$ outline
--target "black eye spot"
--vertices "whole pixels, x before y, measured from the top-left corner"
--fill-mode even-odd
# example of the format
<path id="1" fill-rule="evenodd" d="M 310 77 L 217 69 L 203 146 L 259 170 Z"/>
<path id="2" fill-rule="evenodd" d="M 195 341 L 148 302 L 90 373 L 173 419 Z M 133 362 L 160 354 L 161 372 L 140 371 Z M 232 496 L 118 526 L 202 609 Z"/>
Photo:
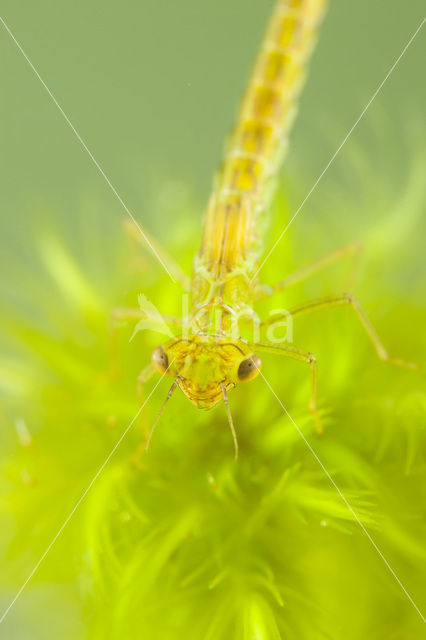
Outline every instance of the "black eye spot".
<path id="1" fill-rule="evenodd" d="M 261 361 L 258 355 L 253 354 L 250 358 L 243 360 L 240 364 L 238 370 L 238 379 L 241 381 L 247 381 L 253 379 L 257 375 L 259 370 L 261 366 Z"/>
<path id="2" fill-rule="evenodd" d="M 152 351 L 151 361 L 154 366 L 160 373 L 164 373 L 168 368 L 169 364 L 167 355 L 162 347 L 158 346 Z"/>

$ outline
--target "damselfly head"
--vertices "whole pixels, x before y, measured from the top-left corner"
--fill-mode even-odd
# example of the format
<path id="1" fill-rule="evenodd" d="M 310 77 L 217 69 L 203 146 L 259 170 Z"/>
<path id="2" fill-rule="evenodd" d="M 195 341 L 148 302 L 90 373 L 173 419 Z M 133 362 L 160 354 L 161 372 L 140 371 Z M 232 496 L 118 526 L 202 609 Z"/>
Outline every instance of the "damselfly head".
<path id="1" fill-rule="evenodd" d="M 239 340 L 231 342 L 227 339 L 208 336 L 191 336 L 183 338 L 174 339 L 162 346 L 157 347 L 152 354 L 152 363 L 159 372 L 175 378 L 178 385 L 189 400 L 199 408 L 210 409 L 223 399 L 223 389 L 228 391 L 234 388 L 238 382 L 245 382 L 253 379 L 257 375 L 261 365 L 260 357 L 253 354 L 247 344 Z"/>

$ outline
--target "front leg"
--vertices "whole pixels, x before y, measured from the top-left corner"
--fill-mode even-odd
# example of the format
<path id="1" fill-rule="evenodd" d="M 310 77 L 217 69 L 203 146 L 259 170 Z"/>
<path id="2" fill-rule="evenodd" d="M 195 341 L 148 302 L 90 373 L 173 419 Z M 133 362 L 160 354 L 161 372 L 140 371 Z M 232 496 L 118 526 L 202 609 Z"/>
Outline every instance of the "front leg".
<path id="1" fill-rule="evenodd" d="M 251 345 L 256 352 L 264 352 L 279 355 L 306 363 L 310 366 L 311 378 L 311 383 L 310 396 L 308 405 L 308 409 L 313 419 L 318 435 L 323 435 L 323 430 L 320 418 L 317 409 L 317 363 L 314 355 L 309 352 L 288 344 L 278 346 L 268 343 L 259 343 Z"/>
<path id="2" fill-rule="evenodd" d="M 146 443 L 149 433 L 149 426 L 145 412 L 141 407 L 144 407 L 145 399 L 144 386 L 152 377 L 156 371 L 152 363 L 151 363 L 140 372 L 137 378 L 137 390 L 138 402 L 141 412 L 138 422 L 138 426 L 142 433 L 141 443 L 137 448 L 131 459 L 132 465 L 139 469 L 141 465 L 140 460 L 144 452 Z"/>

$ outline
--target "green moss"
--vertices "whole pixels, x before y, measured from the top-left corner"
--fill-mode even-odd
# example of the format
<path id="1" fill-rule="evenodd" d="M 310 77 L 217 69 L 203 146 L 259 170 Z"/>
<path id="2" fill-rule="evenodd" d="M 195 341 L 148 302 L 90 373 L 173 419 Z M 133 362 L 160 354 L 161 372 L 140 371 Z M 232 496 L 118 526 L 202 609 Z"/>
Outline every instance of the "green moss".
<path id="1" fill-rule="evenodd" d="M 41 637 L 239 640 L 420 638 L 422 624 L 420 617 L 261 378 L 232 392 L 230 401 L 240 443 L 240 460 L 234 464 L 232 443 L 223 407 L 204 414 L 176 394 L 162 417 L 149 453 L 137 469 L 129 462 L 142 437 L 139 422 L 130 429 L 4 622 L 4 630 L 18 624 L 18 638 L 28 637 L 33 626 L 43 630 Z M 120 343 L 121 372 L 117 380 L 108 380 L 107 320 L 110 309 L 119 304 L 137 304 L 137 294 L 142 292 L 166 313 L 178 312 L 179 293 L 150 259 L 114 228 L 100 236 L 101 217 L 83 235 L 92 240 L 71 250 L 56 234 L 37 230 L 40 265 L 19 271 L 20 292 L 13 288 L 3 325 L 9 343 L 0 364 L 0 383 L 6 393 L 2 433 L 3 541 L 6 551 L 2 604 L 6 608 L 138 410 L 135 378 L 159 337 L 141 331 L 129 345 L 133 327 L 123 327 Z M 336 310 L 296 326 L 296 344 L 316 352 L 319 364 L 319 397 L 326 435 L 318 439 L 306 409 L 309 382 L 303 366 L 265 357 L 264 374 L 418 606 L 422 607 L 421 575 L 425 562 L 424 488 L 425 402 L 424 373 L 394 369 L 379 362 L 349 310 Z M 421 302 L 424 274 L 413 256 L 422 243 L 416 231 L 424 190 L 420 175 L 421 157 L 416 162 L 399 205 L 389 185 L 382 186 L 380 210 L 372 194 L 370 210 L 353 201 L 343 207 L 333 187 L 325 187 L 265 268 L 264 277 L 270 281 L 341 243 L 363 239 L 367 252 L 355 292 L 364 302 L 385 342 L 396 355 L 423 363 L 425 310 Z M 284 303 L 342 289 L 342 274 L 336 266 L 290 294 Z M 189 223 L 185 245 L 172 247 L 186 264 L 197 243 L 196 214 L 174 212 Z M 151 424 L 165 395 L 168 382 L 162 381 L 148 404 L 146 419 Z M 281 229 L 289 210 L 281 195 L 277 200 L 273 232 Z M 331 238 L 328 230 L 338 228 L 343 209 L 349 223 Z M 15 426 L 23 437 L 27 431 L 32 441 L 20 445 Z M 92 259 L 93 242 L 103 262 Z M 56 615 L 50 619 L 46 606 L 51 601 Z M 356 234 L 349 225 L 357 211 Z M 368 200 L 368 181 L 362 196 Z"/>

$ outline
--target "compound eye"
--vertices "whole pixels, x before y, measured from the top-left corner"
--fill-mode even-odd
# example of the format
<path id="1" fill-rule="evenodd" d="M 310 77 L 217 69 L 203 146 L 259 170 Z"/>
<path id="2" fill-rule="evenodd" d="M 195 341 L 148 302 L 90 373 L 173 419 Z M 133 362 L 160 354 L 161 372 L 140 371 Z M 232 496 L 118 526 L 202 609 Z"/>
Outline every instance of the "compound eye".
<path id="1" fill-rule="evenodd" d="M 168 357 L 164 350 L 162 346 L 158 346 L 152 351 L 151 361 L 155 368 L 161 373 L 165 373 L 169 367 Z"/>
<path id="2" fill-rule="evenodd" d="M 238 379 L 241 381 L 248 381 L 254 378 L 258 373 L 261 366 L 261 360 L 259 356 L 253 354 L 250 358 L 243 360 L 240 364 L 238 370 Z"/>

